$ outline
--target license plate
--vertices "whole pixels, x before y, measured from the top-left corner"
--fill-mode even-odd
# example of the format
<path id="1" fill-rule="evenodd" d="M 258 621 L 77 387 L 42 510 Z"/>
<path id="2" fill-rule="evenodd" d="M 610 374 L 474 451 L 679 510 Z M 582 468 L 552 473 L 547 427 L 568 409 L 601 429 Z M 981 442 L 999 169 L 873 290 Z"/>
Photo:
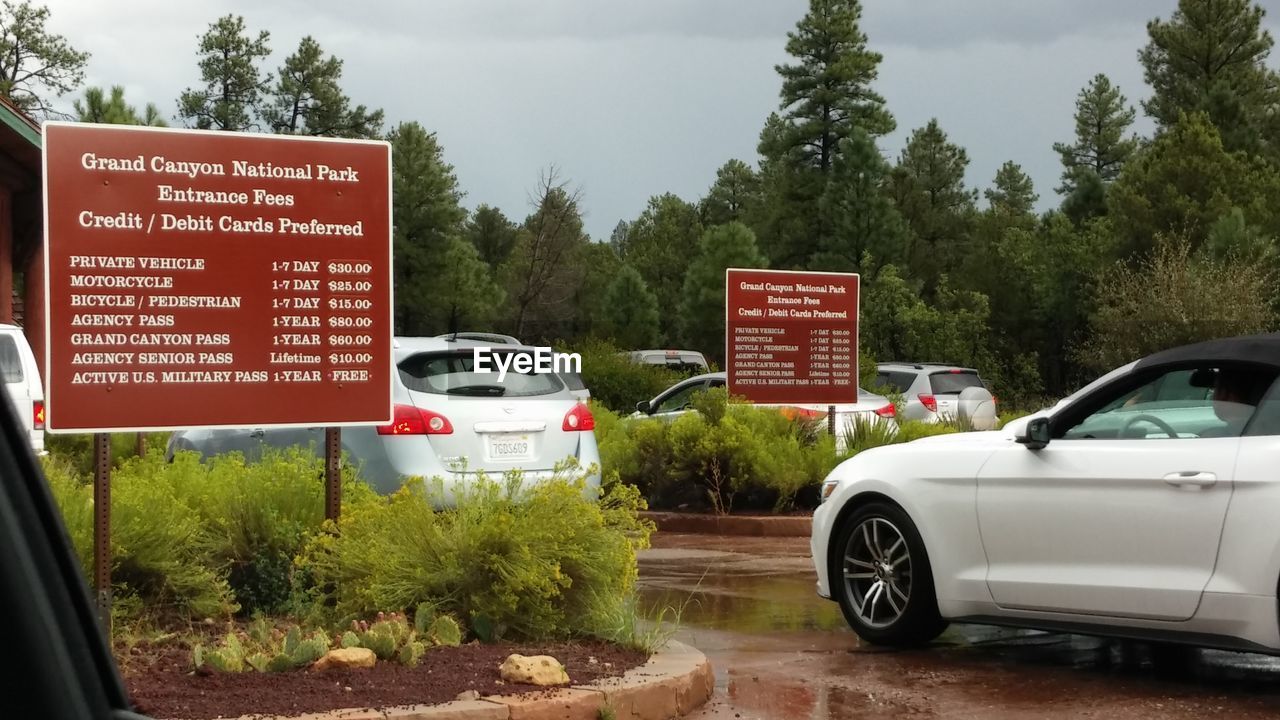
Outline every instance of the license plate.
<path id="1" fill-rule="evenodd" d="M 529 459 L 532 455 L 532 445 L 529 436 L 524 434 L 498 434 L 490 437 L 489 443 L 490 455 L 493 459 L 511 460 L 516 459 Z"/>

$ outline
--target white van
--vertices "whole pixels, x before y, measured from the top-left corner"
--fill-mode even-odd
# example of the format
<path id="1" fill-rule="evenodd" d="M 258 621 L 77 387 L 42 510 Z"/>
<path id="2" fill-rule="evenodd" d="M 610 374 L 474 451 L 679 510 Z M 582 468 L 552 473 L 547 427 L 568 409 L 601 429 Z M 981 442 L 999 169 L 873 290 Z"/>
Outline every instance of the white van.
<path id="1" fill-rule="evenodd" d="M 21 328 L 13 325 L 0 324 L 0 375 L 3 379 L 8 396 L 20 426 L 27 430 L 34 452 L 44 455 L 44 425 L 45 415 L 43 386 L 34 355 Z"/>

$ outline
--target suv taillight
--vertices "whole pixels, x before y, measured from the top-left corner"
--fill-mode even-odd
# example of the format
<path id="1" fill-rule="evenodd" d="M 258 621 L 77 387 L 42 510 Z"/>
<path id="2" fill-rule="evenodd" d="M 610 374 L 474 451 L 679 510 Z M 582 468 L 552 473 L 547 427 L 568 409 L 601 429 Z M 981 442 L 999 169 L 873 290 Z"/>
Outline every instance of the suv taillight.
<path id="1" fill-rule="evenodd" d="M 45 430 L 45 409 L 43 401 L 33 401 L 33 424 L 35 430 Z"/>
<path id="2" fill-rule="evenodd" d="M 877 416 L 887 419 L 891 419 L 896 417 L 896 408 L 892 402 L 874 411 Z"/>
<path id="3" fill-rule="evenodd" d="M 933 412 L 937 413 L 937 402 L 935 396 L 928 394 L 919 394 L 918 398 L 927 410 Z"/>
<path id="4" fill-rule="evenodd" d="M 389 425 L 377 427 L 377 434 L 382 435 L 445 435 L 453 433 L 453 428 L 449 420 L 438 413 L 408 405 L 396 404 L 394 408 L 393 422 Z"/>
<path id="5" fill-rule="evenodd" d="M 595 424 L 593 415 L 585 404 L 578 403 L 566 414 L 562 426 L 562 430 L 566 432 L 587 431 L 594 430 Z"/>

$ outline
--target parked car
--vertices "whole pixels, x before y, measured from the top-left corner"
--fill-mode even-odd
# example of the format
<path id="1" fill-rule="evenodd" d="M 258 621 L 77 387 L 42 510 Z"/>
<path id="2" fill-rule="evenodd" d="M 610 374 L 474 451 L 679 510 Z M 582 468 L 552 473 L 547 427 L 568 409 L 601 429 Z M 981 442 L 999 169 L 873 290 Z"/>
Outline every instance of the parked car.
<path id="1" fill-rule="evenodd" d="M 643 350 L 629 351 L 624 353 L 632 362 L 663 366 L 681 373 L 693 373 L 706 372 L 710 367 L 704 355 L 698 351 L 669 349 L 667 350 Z"/>
<path id="2" fill-rule="evenodd" d="M 394 354 L 398 372 L 394 376 L 394 422 L 388 426 L 342 428 L 342 447 L 359 467 L 362 477 L 381 493 L 396 491 L 407 477 L 443 478 L 448 489 L 474 479 L 480 470 L 492 476 L 519 469 L 528 484 L 553 478 L 557 465 L 573 457 L 584 471 L 593 465 L 598 469 L 589 479 L 590 492 L 599 487 L 599 456 L 594 433 L 594 419 L 586 405 L 578 401 L 556 374 L 508 372 L 501 382 L 496 373 L 473 373 L 474 348 L 484 345 L 467 341 L 451 342 L 437 338 L 397 338 Z M 263 447 L 311 446 L 318 455 L 323 451 L 324 427 L 215 430 L 184 430 L 171 435 L 169 454 L 188 449 L 208 456 L 237 450 L 249 458 L 260 457 Z M 487 346 L 498 352 L 533 351 L 522 346 Z"/>
<path id="3" fill-rule="evenodd" d="M 13 325 L 0 324 L 0 375 L 3 379 L 10 404 L 20 422 L 34 452 L 44 455 L 45 415 L 45 399 L 41 377 L 33 352 L 21 328 Z"/>
<path id="4" fill-rule="evenodd" d="M 970 423 L 973 428 L 980 430 L 996 429 L 998 423 L 996 400 L 975 369 L 931 363 L 894 363 L 877 364 L 877 382 L 903 395 L 903 405 L 899 415 L 899 419 L 932 423 L 947 419 Z"/>
<path id="5" fill-rule="evenodd" d="M 718 372 L 694 376 L 677 383 L 650 400 L 639 402 L 632 417 L 650 417 L 667 420 L 673 419 L 690 410 L 693 395 L 698 392 L 727 386 L 727 373 Z M 888 398 L 860 389 L 858 402 L 854 404 L 836 404 L 837 446 L 842 449 L 848 441 L 856 417 L 874 423 L 891 423 L 896 427 L 895 414 L 896 408 Z M 763 404 L 758 407 L 775 407 L 791 414 L 816 419 L 825 418 L 831 406 L 827 405 L 794 404 L 790 405 Z"/>
<path id="6" fill-rule="evenodd" d="M 61 516 L 32 451 L 26 412 L 18 414 L 0 407 L 0 609 L 9 621 L 5 636 L 5 650 L 22 658 L 5 669 L 7 687 L 11 688 L 4 701 L 5 717 L 51 720 L 146 720 L 130 711 L 131 705 L 102 628 L 96 620 L 90 592 Z"/>
<path id="7" fill-rule="evenodd" d="M 1280 574 L 1280 479 L 1275 470 L 1280 442 L 1280 334 L 1208 341 L 1158 353 L 1115 369 L 1049 409 L 1012 422 L 1001 431 L 945 435 L 863 452 L 834 469 L 821 488 L 824 500 L 814 515 L 811 545 L 821 595 L 837 601 L 852 629 L 874 643 L 909 644 L 931 641 L 950 621 L 1007 625 L 1280 654 L 1280 617 L 1276 607 Z"/>

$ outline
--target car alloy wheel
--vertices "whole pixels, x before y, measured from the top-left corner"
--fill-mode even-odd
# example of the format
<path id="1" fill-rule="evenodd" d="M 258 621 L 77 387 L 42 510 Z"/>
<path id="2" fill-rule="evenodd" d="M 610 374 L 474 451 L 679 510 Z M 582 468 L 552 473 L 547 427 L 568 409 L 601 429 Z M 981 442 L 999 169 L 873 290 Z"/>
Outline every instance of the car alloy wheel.
<path id="1" fill-rule="evenodd" d="M 897 622 L 906 610 L 911 597 L 912 577 L 912 564 L 910 551 L 904 534 L 888 519 L 873 516 L 863 519 L 848 537 L 843 558 L 843 580 L 850 606 L 862 621 L 870 628 L 885 628 Z"/>

